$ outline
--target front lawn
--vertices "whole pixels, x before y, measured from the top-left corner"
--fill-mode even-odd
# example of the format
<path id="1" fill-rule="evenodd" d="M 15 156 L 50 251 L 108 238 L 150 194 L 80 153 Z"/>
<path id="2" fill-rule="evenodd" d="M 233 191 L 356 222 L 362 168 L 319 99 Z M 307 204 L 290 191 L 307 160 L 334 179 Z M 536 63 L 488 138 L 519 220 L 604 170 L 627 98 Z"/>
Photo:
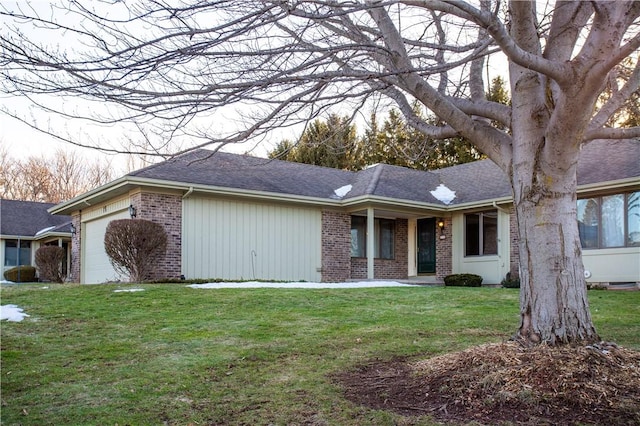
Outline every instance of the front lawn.
<path id="1" fill-rule="evenodd" d="M 29 316 L 21 322 L 1 322 L 1 420 L 3 425 L 88 424 L 94 425 L 277 424 L 359 425 L 366 424 L 433 424 L 429 416 L 409 417 L 356 405 L 345 398 L 335 376 L 371 360 L 404 357 L 430 357 L 508 338 L 518 327 L 518 291 L 510 289 L 422 287 L 362 289 L 192 289 L 179 284 L 138 285 L 135 292 L 114 292 L 128 287 L 116 285 L 85 286 L 32 284 L 2 287 L 2 305 L 17 304 Z M 629 348 L 640 349 L 640 292 L 590 291 L 589 296 L 596 327 L 603 338 Z"/>

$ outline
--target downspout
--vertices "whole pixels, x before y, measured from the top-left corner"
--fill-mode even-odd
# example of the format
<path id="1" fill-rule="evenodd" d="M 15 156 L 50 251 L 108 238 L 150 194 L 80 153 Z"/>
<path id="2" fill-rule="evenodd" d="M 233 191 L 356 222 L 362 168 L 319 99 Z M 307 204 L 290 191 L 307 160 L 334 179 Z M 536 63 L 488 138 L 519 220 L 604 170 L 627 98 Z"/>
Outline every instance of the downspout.
<path id="1" fill-rule="evenodd" d="M 184 194 L 182 198 L 185 199 L 194 192 L 194 188 L 191 186 L 188 191 Z"/>
<path id="2" fill-rule="evenodd" d="M 502 251 L 499 247 L 498 252 L 498 259 L 499 257 L 501 263 L 500 268 L 499 275 L 502 275 L 504 271 L 506 264 L 505 266 L 502 254 Z M 493 207 L 504 214 L 506 214 L 508 218 L 510 218 L 511 212 L 499 206 L 498 206 L 496 201 L 492 202 Z M 498 244 L 500 245 L 502 239 L 499 234 L 498 239 Z M 508 246 L 510 252 L 510 249 L 511 251 L 510 244 Z"/>
<path id="3" fill-rule="evenodd" d="M 503 208 L 499 206 L 498 206 L 496 201 L 493 201 L 492 203 L 493 207 L 505 214 L 510 215 L 511 212 L 510 211 Z"/>

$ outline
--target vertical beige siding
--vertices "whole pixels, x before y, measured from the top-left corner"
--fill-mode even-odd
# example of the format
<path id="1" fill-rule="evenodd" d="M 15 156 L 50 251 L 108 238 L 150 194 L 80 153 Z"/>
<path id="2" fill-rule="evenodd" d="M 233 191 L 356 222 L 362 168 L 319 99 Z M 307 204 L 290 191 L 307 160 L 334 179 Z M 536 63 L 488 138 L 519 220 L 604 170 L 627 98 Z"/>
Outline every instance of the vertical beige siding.
<path id="1" fill-rule="evenodd" d="M 465 239 L 464 218 L 464 213 L 457 213 L 453 215 L 453 273 L 471 273 L 479 275 L 483 277 L 483 284 L 499 284 L 509 270 L 510 253 L 509 222 L 509 215 L 498 209 L 498 255 L 472 256 L 465 256 L 464 237 Z"/>
<path id="2" fill-rule="evenodd" d="M 183 257 L 183 274 L 188 278 L 258 279 L 319 281 L 321 277 L 318 271 L 321 265 L 321 211 L 304 208 L 192 197 L 184 200 L 182 253 Z"/>
<path id="3" fill-rule="evenodd" d="M 582 254 L 585 270 L 589 271 L 592 275 L 586 280 L 589 282 L 640 282 L 640 247 L 629 247 L 627 248 L 599 249 L 594 250 L 590 249 L 583 249 Z"/>

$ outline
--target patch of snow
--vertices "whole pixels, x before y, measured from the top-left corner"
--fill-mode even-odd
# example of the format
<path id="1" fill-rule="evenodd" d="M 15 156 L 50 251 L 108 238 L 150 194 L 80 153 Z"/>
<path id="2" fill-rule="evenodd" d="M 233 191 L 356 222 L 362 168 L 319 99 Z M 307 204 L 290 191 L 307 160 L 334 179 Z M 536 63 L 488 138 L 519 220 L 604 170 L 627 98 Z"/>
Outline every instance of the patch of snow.
<path id="1" fill-rule="evenodd" d="M 144 291 L 144 289 L 138 288 L 133 288 L 131 289 L 120 289 L 114 290 L 115 293 L 124 292 L 137 292 Z"/>
<path id="2" fill-rule="evenodd" d="M 335 196 L 341 199 L 342 198 L 348 194 L 351 190 L 352 189 L 352 185 L 350 184 L 341 187 L 335 190 L 334 191 Z"/>
<path id="3" fill-rule="evenodd" d="M 368 281 L 354 282 L 332 283 L 296 282 L 262 282 L 251 281 L 247 282 L 224 282 L 214 283 L 196 284 L 186 285 L 189 287 L 199 289 L 248 288 L 296 288 L 319 289 L 333 289 L 356 288 L 391 287 L 412 287 L 412 284 L 405 284 L 394 281 Z"/>
<path id="4" fill-rule="evenodd" d="M 0 284 L 14 284 L 14 282 L 6 280 L 0 280 Z"/>
<path id="5" fill-rule="evenodd" d="M 443 184 L 440 184 L 436 189 L 430 192 L 434 197 L 445 204 L 449 204 L 456 198 L 455 191 L 451 190 Z"/>
<path id="6" fill-rule="evenodd" d="M 0 320 L 6 320 L 12 322 L 20 322 L 26 317 L 31 316 L 23 312 L 23 309 L 18 307 L 17 305 L 10 304 L 6 305 L 0 306 Z"/>
<path id="7" fill-rule="evenodd" d="M 35 235 L 36 236 L 43 234 L 55 228 L 56 228 L 56 226 L 52 226 L 43 229 L 37 232 Z"/>

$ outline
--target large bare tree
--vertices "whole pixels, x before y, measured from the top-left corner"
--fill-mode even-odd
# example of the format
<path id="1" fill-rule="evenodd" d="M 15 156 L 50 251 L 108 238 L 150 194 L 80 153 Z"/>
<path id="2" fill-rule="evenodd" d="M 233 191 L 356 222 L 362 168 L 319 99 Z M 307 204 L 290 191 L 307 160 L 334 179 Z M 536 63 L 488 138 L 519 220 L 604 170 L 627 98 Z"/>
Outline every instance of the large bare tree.
<path id="1" fill-rule="evenodd" d="M 614 1 L 512 1 L 505 5 L 492 1 L 425 0 L 383 1 L 278 0 L 268 1 L 155 1 L 149 2 L 91 2 L 74 1 L 63 9 L 53 7 L 42 14 L 28 7 L 4 7 L 0 63 L 4 92 L 25 98 L 49 111 L 54 108 L 45 95 L 68 95 L 88 101 L 93 108 L 61 109 L 62 115 L 105 124 L 135 125 L 143 140 L 153 141 L 160 153 L 162 145 L 181 136 L 184 149 L 262 137 L 272 130 L 305 122 L 327 111 L 348 111 L 353 116 L 372 99 L 388 102 L 401 110 L 411 124 L 432 138 L 465 137 L 497 164 L 511 180 L 518 225 L 521 259 L 521 323 L 517 334 L 524 342 L 556 344 L 597 338 L 588 306 L 576 217 L 576 167 L 581 146 L 595 139 L 639 138 L 640 128 L 617 128 L 606 124 L 638 87 L 640 80 L 638 63 L 640 2 Z M 512 103 L 508 106 L 486 100 L 486 61 L 498 55 L 507 57 Z M 433 126 L 415 114 L 412 105 L 416 99 L 446 125 Z M 616 78 L 617 67 L 630 57 L 633 66 L 625 79 Z M 232 129 L 223 127 L 235 116 L 222 114 L 230 109 L 241 115 Z M 611 95 L 604 104 L 596 102 L 608 83 Z M 62 32 L 66 42 L 46 42 Z M 122 108 L 103 109 L 102 105 L 116 105 Z M 6 107 L 7 114 L 20 115 Z"/>

